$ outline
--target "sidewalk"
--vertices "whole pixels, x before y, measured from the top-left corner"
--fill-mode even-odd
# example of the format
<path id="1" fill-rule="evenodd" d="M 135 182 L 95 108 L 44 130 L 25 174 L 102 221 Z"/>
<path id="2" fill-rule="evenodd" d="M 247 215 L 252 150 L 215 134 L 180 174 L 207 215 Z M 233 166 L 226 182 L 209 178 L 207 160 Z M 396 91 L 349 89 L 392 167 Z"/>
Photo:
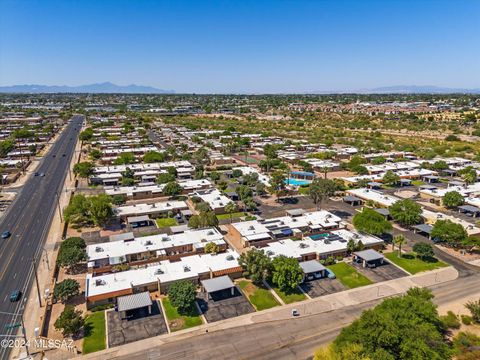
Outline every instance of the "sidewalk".
<path id="1" fill-rule="evenodd" d="M 220 331 L 231 328 L 258 323 L 270 322 L 292 318 L 291 311 L 296 308 L 302 316 L 306 316 L 329 312 L 343 307 L 360 304 L 374 300 L 382 299 L 392 296 L 402 294 L 412 287 L 421 287 L 430 286 L 453 280 L 458 277 L 458 272 L 452 267 L 447 267 L 438 270 L 376 284 L 332 294 L 317 298 L 274 308 L 212 323 L 202 325 L 197 327 L 155 337 L 126 345 L 108 349 L 83 356 L 84 359 L 96 359 L 101 360 L 118 356 L 127 355 L 136 349 L 146 349 L 163 344 L 186 339 L 209 332 Z"/>
<path id="2" fill-rule="evenodd" d="M 57 206 L 51 224 L 44 246 L 44 250 L 40 251 L 37 267 L 37 272 L 40 289 L 40 293 L 42 296 L 42 307 L 39 307 L 38 301 L 37 288 L 35 281 L 32 282 L 32 286 L 24 310 L 24 319 L 27 339 L 34 338 L 35 327 L 40 329 L 45 311 L 45 290 L 49 289 L 51 295 L 54 289 L 53 278 L 53 274 L 55 267 L 56 253 L 57 255 L 56 243 L 61 241 L 62 234 L 64 223 L 60 220 L 58 208 Z M 74 189 L 75 179 L 71 178 L 67 175 L 65 180 L 64 187 L 60 195 L 60 205 L 63 210 L 68 204 L 70 198 L 71 190 Z M 23 349 L 16 348 L 10 355 L 11 358 L 16 358 Z M 71 169 L 76 162 L 78 152 L 75 152 L 70 165 Z M 80 151 L 80 141 L 78 141 L 75 149 Z M 50 319 L 51 322 L 56 319 Z"/>

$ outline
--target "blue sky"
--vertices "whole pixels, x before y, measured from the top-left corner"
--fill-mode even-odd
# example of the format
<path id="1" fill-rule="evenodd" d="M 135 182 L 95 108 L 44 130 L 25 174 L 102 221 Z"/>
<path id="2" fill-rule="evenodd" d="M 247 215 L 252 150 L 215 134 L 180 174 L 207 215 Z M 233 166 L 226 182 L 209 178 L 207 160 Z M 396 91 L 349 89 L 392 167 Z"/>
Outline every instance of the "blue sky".
<path id="1" fill-rule="evenodd" d="M 58 1 L 0 0 L 0 85 L 24 84 L 77 85 L 108 81 L 123 85 L 133 83 L 184 92 L 211 93 L 240 92 L 307 92 L 329 90 L 350 90 L 395 85 L 433 85 L 451 87 L 480 87 L 480 1 L 474 0 L 332 0 L 278 1 L 260 0 L 189 1 L 183 0 L 156 1 L 64 0 Z"/>

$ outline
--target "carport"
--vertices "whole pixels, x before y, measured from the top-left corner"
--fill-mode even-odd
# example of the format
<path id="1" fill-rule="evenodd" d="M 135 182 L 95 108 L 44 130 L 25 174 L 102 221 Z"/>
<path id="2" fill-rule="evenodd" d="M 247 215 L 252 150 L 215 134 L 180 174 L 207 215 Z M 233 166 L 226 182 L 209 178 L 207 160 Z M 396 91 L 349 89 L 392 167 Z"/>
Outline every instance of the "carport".
<path id="1" fill-rule="evenodd" d="M 430 184 L 431 183 L 437 183 L 439 181 L 439 177 L 437 176 L 431 175 L 427 175 L 422 178 L 423 180 L 424 181 Z"/>
<path id="2" fill-rule="evenodd" d="M 148 313 L 151 314 L 151 310 L 152 302 L 149 292 L 144 292 L 140 293 L 124 296 L 117 298 L 117 310 L 120 314 L 122 318 L 126 318 L 126 312 L 132 310 L 143 308 L 148 308 Z"/>
<path id="3" fill-rule="evenodd" d="M 132 216 L 127 218 L 127 224 L 133 227 L 133 228 L 147 226 L 151 225 L 151 220 L 149 216 L 148 215 L 144 215 L 142 216 Z"/>
<path id="4" fill-rule="evenodd" d="M 300 262 L 299 264 L 303 271 L 304 275 L 304 281 L 306 280 L 310 280 L 317 279 L 325 277 L 326 273 L 326 268 L 316 260 L 310 260 L 308 261 Z"/>
<path id="5" fill-rule="evenodd" d="M 349 205 L 355 206 L 360 205 L 362 202 L 363 201 L 359 198 L 355 196 L 350 195 L 346 195 L 348 196 L 343 197 L 343 201 L 346 203 L 351 204 Z"/>
<path id="6" fill-rule="evenodd" d="M 413 229 L 414 233 L 418 233 L 425 234 L 429 239 L 431 238 L 431 234 L 433 227 L 432 225 L 426 224 L 420 224 L 413 226 Z"/>
<path id="7" fill-rule="evenodd" d="M 375 267 L 384 263 L 384 256 L 376 251 L 372 249 L 368 249 L 362 251 L 354 252 L 354 261 L 357 262 L 361 261 L 363 267 L 371 267 L 369 266 Z"/>
<path id="8" fill-rule="evenodd" d="M 480 213 L 480 208 L 470 205 L 463 205 L 458 207 L 459 211 L 459 213 L 464 213 L 469 214 L 473 217 L 476 218 Z"/>
<path id="9" fill-rule="evenodd" d="M 386 208 L 375 208 L 374 210 L 378 213 L 386 218 L 387 220 L 390 219 L 390 213 L 388 209 Z"/>
<path id="10" fill-rule="evenodd" d="M 235 286 L 229 276 L 225 275 L 218 277 L 214 278 L 205 280 L 201 280 L 201 284 L 203 289 L 206 293 L 208 298 L 210 298 L 212 293 L 218 292 L 224 290 L 230 289 L 232 297 L 234 294 Z"/>

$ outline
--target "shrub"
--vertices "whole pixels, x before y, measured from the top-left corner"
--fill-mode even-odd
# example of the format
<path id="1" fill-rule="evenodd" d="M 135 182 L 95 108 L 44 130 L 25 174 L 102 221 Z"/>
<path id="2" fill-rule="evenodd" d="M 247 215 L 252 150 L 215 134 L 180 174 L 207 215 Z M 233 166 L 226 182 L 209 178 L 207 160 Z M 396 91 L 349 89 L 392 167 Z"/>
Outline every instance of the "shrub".
<path id="1" fill-rule="evenodd" d="M 473 321 L 473 318 L 471 316 L 467 315 L 461 315 L 461 320 L 464 325 L 471 325 Z"/>
<path id="2" fill-rule="evenodd" d="M 451 329 L 456 329 L 460 328 L 461 325 L 459 319 L 458 321 L 458 317 L 451 311 L 448 311 L 447 315 L 441 316 L 440 317 L 441 322 L 448 328 Z"/>

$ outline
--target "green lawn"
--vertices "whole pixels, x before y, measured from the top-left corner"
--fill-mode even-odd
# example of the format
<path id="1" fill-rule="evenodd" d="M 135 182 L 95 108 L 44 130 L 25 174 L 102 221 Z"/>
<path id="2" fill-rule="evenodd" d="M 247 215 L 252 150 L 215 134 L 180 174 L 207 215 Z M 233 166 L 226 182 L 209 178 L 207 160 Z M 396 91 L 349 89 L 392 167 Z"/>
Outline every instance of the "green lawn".
<path id="1" fill-rule="evenodd" d="M 228 214 L 223 214 L 217 215 L 217 219 L 220 220 L 226 219 L 235 218 L 246 216 L 247 214 L 243 212 L 234 212 L 236 213 Z"/>
<path id="2" fill-rule="evenodd" d="M 186 315 L 179 314 L 177 309 L 171 304 L 168 298 L 163 298 L 162 302 L 169 325 L 171 332 L 189 328 L 196 326 L 201 325 L 203 322 L 197 311 L 194 306 Z"/>
<path id="3" fill-rule="evenodd" d="M 328 266 L 329 269 L 333 271 L 339 281 L 345 286 L 349 288 L 354 288 L 372 284 L 373 282 L 369 279 L 355 270 L 353 267 L 343 262 L 338 263 L 333 265 Z"/>
<path id="4" fill-rule="evenodd" d="M 295 291 L 287 293 L 282 291 L 278 288 L 272 286 L 272 287 L 276 293 L 283 301 L 286 304 L 295 303 L 293 302 L 301 301 L 306 299 L 306 295 L 299 289 L 297 288 Z"/>
<path id="5" fill-rule="evenodd" d="M 309 187 L 301 187 L 298 189 L 298 193 L 301 195 L 308 195 L 309 193 L 309 189 L 310 191 Z"/>
<path id="6" fill-rule="evenodd" d="M 106 347 L 105 320 L 105 311 L 100 311 L 90 314 L 85 320 L 85 335 L 84 337 L 82 353 L 86 354 L 105 349 Z"/>
<path id="7" fill-rule="evenodd" d="M 431 259 L 431 261 L 424 261 L 416 257 L 414 253 L 402 254 L 402 258 L 398 257 L 398 252 L 397 251 L 385 254 L 386 258 L 390 261 L 394 263 L 404 269 L 411 274 L 415 274 L 424 271 L 428 271 L 443 267 L 450 266 L 443 262 L 436 259 Z"/>
<path id="8" fill-rule="evenodd" d="M 156 221 L 158 227 L 167 227 L 174 226 L 178 225 L 177 221 L 173 218 L 157 218 Z"/>
<path id="9" fill-rule="evenodd" d="M 278 302 L 269 290 L 263 287 L 259 287 L 254 284 L 250 281 L 246 280 L 241 280 L 238 284 L 249 300 L 256 309 L 258 311 L 268 309 L 280 305 Z"/>
<path id="10" fill-rule="evenodd" d="M 422 181 L 418 180 L 415 180 L 411 181 L 411 184 L 415 186 L 420 186 L 426 184 Z"/>

